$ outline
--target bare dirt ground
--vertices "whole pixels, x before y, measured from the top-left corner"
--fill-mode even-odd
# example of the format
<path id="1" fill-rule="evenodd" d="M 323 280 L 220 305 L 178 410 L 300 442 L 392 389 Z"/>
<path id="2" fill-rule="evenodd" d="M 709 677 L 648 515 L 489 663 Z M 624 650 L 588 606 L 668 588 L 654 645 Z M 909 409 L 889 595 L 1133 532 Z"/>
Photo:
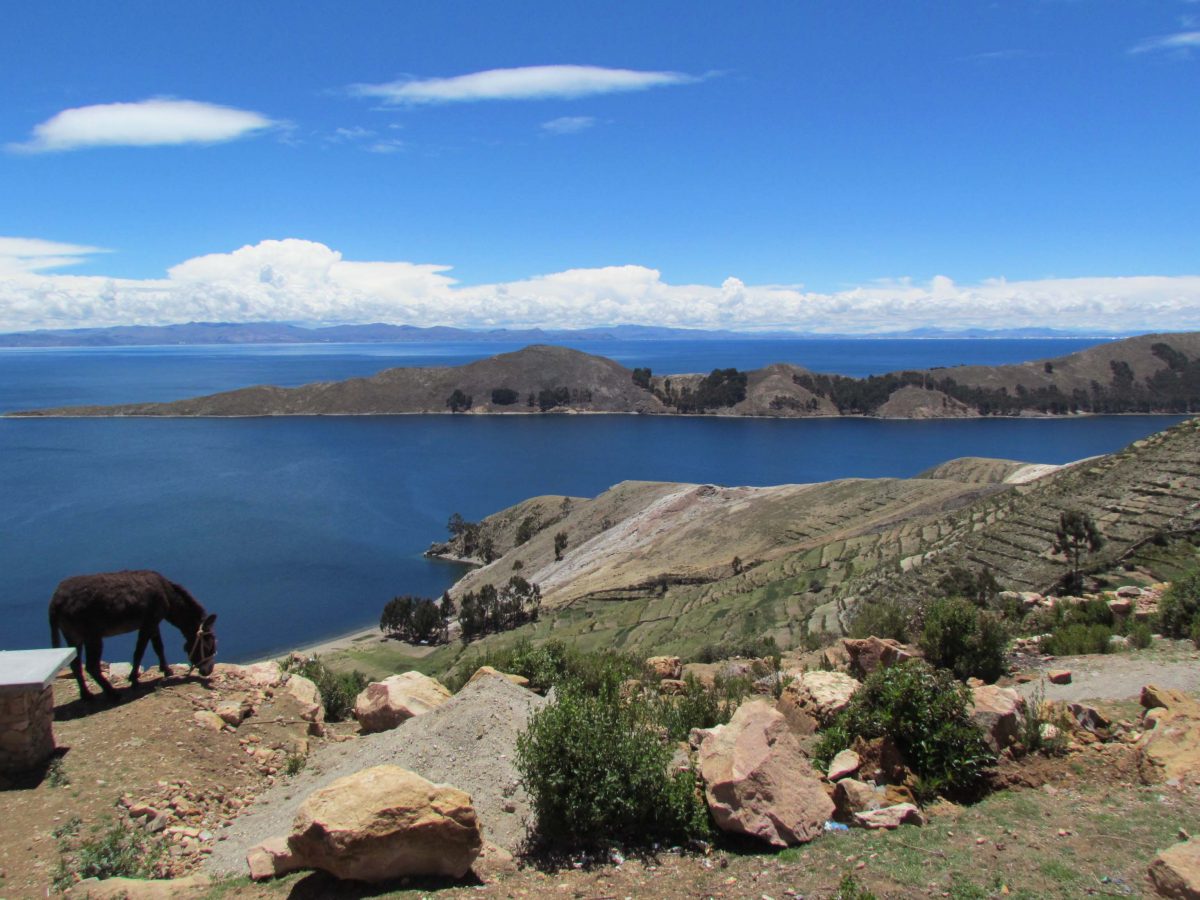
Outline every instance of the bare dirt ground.
<path id="1" fill-rule="evenodd" d="M 1149 684 L 1200 694 L 1200 653 L 1190 641 L 1156 641 L 1153 647 L 1142 652 L 1054 658 L 1029 667 L 1034 674 L 1065 668 L 1072 673 L 1071 683 L 1059 685 L 1043 680 L 1015 686 L 1028 697 L 1042 689 L 1046 701 L 1081 702 L 1089 700 L 1138 700 L 1142 686 Z"/>
<path id="2" fill-rule="evenodd" d="M 389 896 L 622 898 L 763 897 L 833 897 L 847 873 L 879 897 L 1062 897 L 1147 895 L 1146 866 L 1156 853 L 1176 841 L 1180 829 L 1200 834 L 1200 794 L 1196 785 L 1144 785 L 1139 783 L 1130 745 L 1090 744 L 1059 758 L 1034 757 L 1000 767 L 999 779 L 1007 788 L 972 806 L 937 805 L 927 826 L 880 834 L 855 830 L 777 854 L 725 842 L 706 854 L 683 854 L 667 848 L 646 857 L 553 869 L 532 867 L 483 873 L 486 883 L 407 882 L 372 887 L 339 883 L 319 873 L 302 873 L 255 886 L 243 876 L 218 876 L 207 897 L 296 898 Z M 129 817 L 128 806 L 150 805 L 166 813 L 168 825 L 154 836 L 167 847 L 170 873 L 233 868 L 258 814 L 281 797 L 277 811 L 299 800 L 309 779 L 332 777 L 343 768 L 379 763 L 370 740 L 348 736 L 356 726 L 338 726 L 330 739 L 308 738 L 281 697 L 245 692 L 245 686 L 218 678 L 208 685 L 179 675 L 118 705 L 80 703 L 73 680 L 56 682 L 57 732 L 62 758 L 45 778 L 0 789 L 0 898 L 46 897 L 61 857 L 56 831 L 75 816 L 88 826 Z M 1108 711 L 1127 720 L 1137 712 L 1131 699 L 1145 682 L 1196 690 L 1197 659 L 1183 648 L 1052 661 L 1074 670 L 1079 698 L 1111 695 Z M 489 741 L 484 737 L 431 727 L 427 751 L 412 754 L 412 764 L 453 783 L 456 760 L 431 756 L 441 745 L 484 760 L 479 772 L 487 773 Z M 255 712 L 235 730 L 212 731 L 197 724 L 193 714 L 231 697 L 246 695 Z M 309 769 L 287 776 L 284 760 L 297 754 L 302 740 L 310 743 Z M 233 859 L 233 865 L 204 867 L 209 856 Z"/>

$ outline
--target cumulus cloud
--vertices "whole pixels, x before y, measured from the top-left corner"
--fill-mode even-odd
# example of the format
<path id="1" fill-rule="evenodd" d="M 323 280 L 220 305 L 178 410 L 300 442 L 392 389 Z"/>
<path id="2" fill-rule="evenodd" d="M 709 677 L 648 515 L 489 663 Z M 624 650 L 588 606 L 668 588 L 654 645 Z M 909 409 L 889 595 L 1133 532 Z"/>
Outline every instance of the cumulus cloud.
<path id="1" fill-rule="evenodd" d="M 27 142 L 7 145 L 9 150 L 34 153 L 66 151 L 100 146 L 154 146 L 196 143 L 207 144 L 231 141 L 281 124 L 255 112 L 195 101 L 155 98 L 135 102 L 103 104 L 66 109 L 34 127 L 32 137 Z"/>
<path id="2" fill-rule="evenodd" d="M 550 134 L 560 135 L 580 133 L 596 125 L 596 118 L 589 116 L 564 116 L 542 123 L 540 127 L 544 131 Z"/>
<path id="3" fill-rule="evenodd" d="M 651 88 L 689 83 L 698 80 L 686 74 L 667 71 L 644 71 L 575 65 L 549 65 L 487 70 L 458 76 L 422 79 L 404 79 L 381 84 L 356 84 L 350 90 L 357 95 L 377 98 L 388 104 L 411 106 L 419 105 L 504 100 L 571 99 L 594 95 L 645 90 Z"/>
<path id="4" fill-rule="evenodd" d="M 79 259 L 94 248 L 25 239 L 0 239 L 0 330 L 210 321 L 286 321 L 313 324 L 388 322 L 423 326 L 446 324 L 468 327 L 580 327 L 623 324 L 656 324 L 682 327 L 860 333 L 865 334 L 929 326 L 995 328 L 1034 327 L 1123 330 L 1200 329 L 1200 275 L 1073 278 L 959 284 L 943 275 L 926 282 L 878 282 L 828 294 L 788 285 L 751 285 L 732 275 L 718 285 L 669 283 L 655 269 L 634 265 L 567 270 L 510 282 L 465 286 L 455 283 L 448 266 L 395 261 L 351 261 L 323 243 L 294 239 L 265 241 L 229 252 L 195 257 L 171 268 L 164 278 L 136 280 L 48 273 L 45 269 Z"/>
<path id="5" fill-rule="evenodd" d="M 1132 47 L 1129 52 L 1135 54 L 1157 51 L 1187 51 L 1194 48 L 1200 48 L 1200 31 L 1185 31 L 1144 40 Z"/>

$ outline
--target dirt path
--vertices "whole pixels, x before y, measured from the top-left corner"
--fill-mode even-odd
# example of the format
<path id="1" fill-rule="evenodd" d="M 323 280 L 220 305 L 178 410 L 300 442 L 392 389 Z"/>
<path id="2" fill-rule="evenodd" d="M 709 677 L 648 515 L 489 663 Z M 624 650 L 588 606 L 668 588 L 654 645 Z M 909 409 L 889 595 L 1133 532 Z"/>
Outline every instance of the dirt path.
<path id="1" fill-rule="evenodd" d="M 1042 689 L 1046 700 L 1077 702 L 1089 700 L 1137 700 L 1143 686 L 1150 684 L 1200 694 L 1200 653 L 1188 642 L 1164 642 L 1147 651 L 1056 658 L 1038 665 L 1038 670 L 1069 669 L 1073 675 L 1070 684 L 1058 685 L 1042 680 L 1016 686 L 1027 698 Z"/>

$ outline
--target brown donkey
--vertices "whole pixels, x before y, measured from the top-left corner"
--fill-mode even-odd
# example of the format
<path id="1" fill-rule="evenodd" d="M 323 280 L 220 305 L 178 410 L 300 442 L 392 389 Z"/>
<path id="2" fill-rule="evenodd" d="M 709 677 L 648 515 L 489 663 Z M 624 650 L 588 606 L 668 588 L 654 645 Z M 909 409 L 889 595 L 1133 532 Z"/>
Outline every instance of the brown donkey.
<path id="1" fill-rule="evenodd" d="M 212 672 L 217 642 L 213 630 L 216 614 L 207 615 L 204 607 L 181 586 L 170 581 L 157 572 L 144 570 L 103 573 L 67 578 L 59 584 L 49 604 L 49 617 L 52 645 L 59 648 L 62 638 L 75 647 L 76 655 L 71 665 L 83 699 L 92 697 L 84 680 L 82 652 L 86 649 L 86 670 L 111 699 L 118 695 L 101 671 L 100 664 L 104 637 L 136 631 L 138 635 L 132 662 L 131 685 L 136 686 L 141 662 L 148 642 L 154 646 L 163 675 L 170 675 L 158 626 L 164 619 L 178 629 L 185 638 L 184 649 L 192 666 L 205 677 Z"/>

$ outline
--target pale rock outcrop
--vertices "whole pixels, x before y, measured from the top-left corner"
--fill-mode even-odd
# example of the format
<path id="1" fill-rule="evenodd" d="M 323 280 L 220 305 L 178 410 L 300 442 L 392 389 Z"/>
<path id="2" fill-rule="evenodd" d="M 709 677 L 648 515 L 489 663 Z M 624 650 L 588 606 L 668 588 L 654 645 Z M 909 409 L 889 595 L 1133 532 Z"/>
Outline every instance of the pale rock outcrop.
<path id="1" fill-rule="evenodd" d="M 834 808 L 820 781 L 780 713 L 764 700 L 754 700 L 741 705 L 728 724 L 713 730 L 700 746 L 699 771 L 704 783 L 707 802 L 717 824 L 722 830 L 748 835 L 774 846 L 785 846 L 807 842 L 819 835 Z"/>
<path id="2" fill-rule="evenodd" d="M 268 839 L 248 850 L 246 859 L 251 879 L 257 881 L 281 876 L 305 867 L 288 845 L 287 836 L 276 836 Z"/>
<path id="3" fill-rule="evenodd" d="M 478 668 L 473 674 L 466 684 L 469 685 L 489 676 L 501 677 L 521 687 L 529 688 L 529 679 L 521 675 L 502 672 L 491 666 L 486 665 Z"/>
<path id="4" fill-rule="evenodd" d="M 679 656 L 656 656 L 645 659 L 645 667 L 652 676 L 664 679 L 680 679 L 682 675 L 682 664 Z"/>
<path id="5" fill-rule="evenodd" d="M 855 813 L 853 817 L 854 824 L 869 829 L 894 829 L 903 824 L 924 825 L 927 821 L 925 816 L 917 806 L 911 803 L 901 803 L 896 805 Z"/>
<path id="6" fill-rule="evenodd" d="M 1176 900 L 1200 900 L 1200 841 L 1194 838 L 1175 845 L 1160 854 L 1150 864 L 1148 873 L 1158 895 Z"/>
<path id="7" fill-rule="evenodd" d="M 293 673 L 288 675 L 283 690 L 284 694 L 296 702 L 300 709 L 300 718 L 319 727 L 324 722 L 325 712 L 323 701 L 315 683 L 306 677 Z"/>
<path id="8" fill-rule="evenodd" d="M 373 682 L 356 697 L 354 714 L 364 732 L 376 732 L 390 730 L 413 716 L 421 715 L 439 707 L 451 698 L 452 694 L 439 681 L 417 672 L 411 671 L 388 677 L 381 682 Z"/>
<path id="9" fill-rule="evenodd" d="M 881 668 L 887 668 L 915 657 L 917 654 L 910 648 L 893 639 L 883 639 L 872 636 L 861 639 L 843 639 L 843 644 L 850 659 L 849 666 L 850 673 L 859 678 L 864 678 Z"/>
<path id="10" fill-rule="evenodd" d="M 861 758 L 852 750 L 847 749 L 836 754 L 831 761 L 827 773 L 827 779 L 832 783 L 858 772 L 861 765 Z"/>
<path id="11" fill-rule="evenodd" d="M 1061 685 L 1070 684 L 1072 681 L 1072 671 L 1064 669 L 1050 670 L 1047 674 L 1048 681 L 1052 684 Z"/>
<path id="12" fill-rule="evenodd" d="M 811 716 L 823 725 L 829 724 L 835 716 L 845 708 L 854 694 L 862 686 L 858 680 L 843 672 L 819 671 L 798 672 L 784 688 L 780 698 L 780 706 L 790 705 Z"/>
<path id="13" fill-rule="evenodd" d="M 1146 729 L 1137 743 L 1139 769 L 1144 780 L 1173 779 L 1188 779 L 1200 777 L 1200 701 L 1181 691 L 1147 685 L 1142 689 L 1141 704 L 1147 711 L 1144 718 Z"/>
<path id="14" fill-rule="evenodd" d="M 993 751 L 1000 752 L 1018 741 L 1024 728 L 1026 705 L 1024 697 L 1014 689 L 999 687 L 995 685 L 984 685 L 972 689 L 971 719 L 983 730 L 986 740 Z"/>
<path id="15" fill-rule="evenodd" d="M 399 766 L 382 765 L 368 768 L 335 781 L 310 795 L 301 805 L 287 843 L 301 866 L 323 870 L 341 879 L 375 882 L 407 876 L 436 875 L 460 878 L 468 872 L 483 846 L 480 825 L 468 794 L 449 785 L 435 784 Z"/>

